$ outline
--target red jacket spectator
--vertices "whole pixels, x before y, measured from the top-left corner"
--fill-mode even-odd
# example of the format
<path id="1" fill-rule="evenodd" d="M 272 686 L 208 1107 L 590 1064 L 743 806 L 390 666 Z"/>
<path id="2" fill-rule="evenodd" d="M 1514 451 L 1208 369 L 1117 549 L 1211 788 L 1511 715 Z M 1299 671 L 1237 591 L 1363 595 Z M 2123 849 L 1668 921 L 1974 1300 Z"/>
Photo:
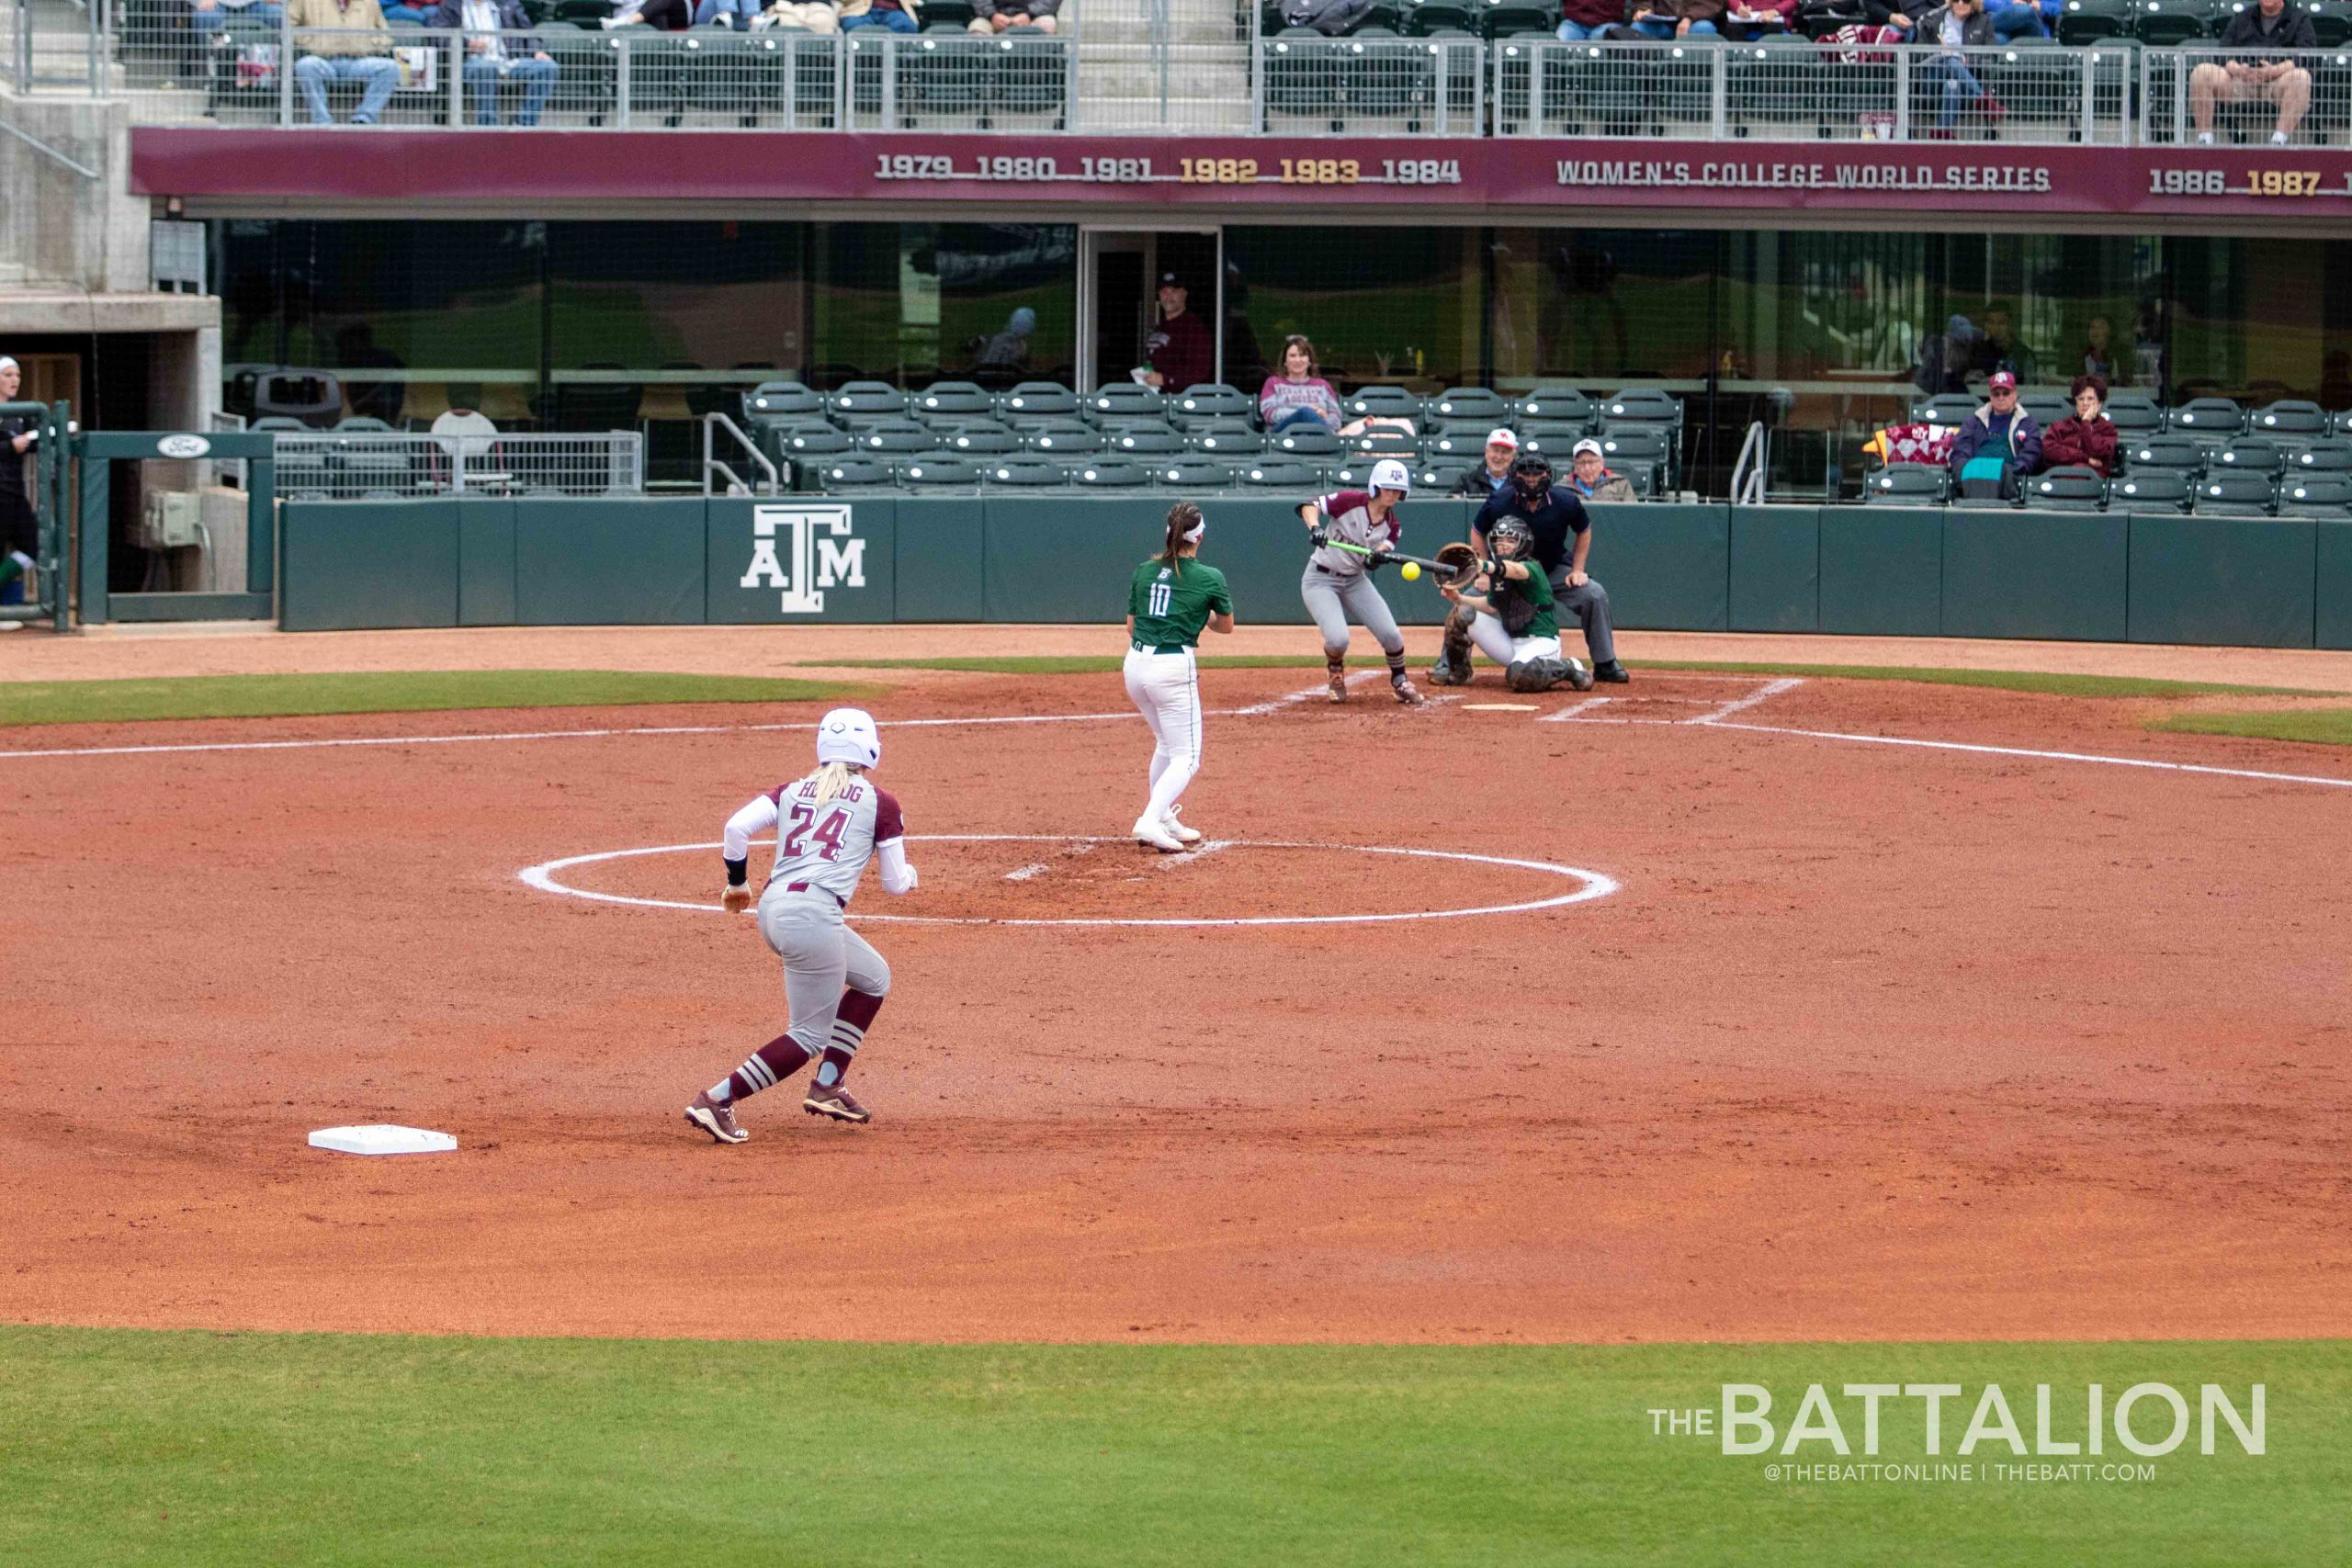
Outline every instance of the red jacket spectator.
<path id="1" fill-rule="evenodd" d="M 1576 24 L 1584 33 L 1565 35 L 1568 37 L 1583 36 L 1604 27 L 1625 25 L 1629 9 L 1624 0 L 1562 0 L 1561 16 L 1563 21 Z"/>
<path id="2" fill-rule="evenodd" d="M 2088 422 L 2071 416 L 2052 424 L 2042 434 L 2042 457 L 2045 469 L 2064 466 L 2088 466 L 2104 477 L 2112 477 L 2117 451 L 2117 433 L 2113 424 L 2100 415 Z"/>

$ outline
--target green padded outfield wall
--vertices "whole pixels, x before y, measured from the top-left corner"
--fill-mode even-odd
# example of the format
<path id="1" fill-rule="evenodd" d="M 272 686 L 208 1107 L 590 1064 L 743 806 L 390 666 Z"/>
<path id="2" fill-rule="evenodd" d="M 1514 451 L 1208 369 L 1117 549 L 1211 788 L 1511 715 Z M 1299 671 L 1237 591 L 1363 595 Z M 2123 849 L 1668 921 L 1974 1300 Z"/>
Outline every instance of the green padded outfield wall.
<path id="1" fill-rule="evenodd" d="M 1735 506 L 1730 512 L 1728 573 L 1729 626 L 1734 631 L 1811 632 L 1819 630 L 1821 512 L 1819 508 L 1786 506 Z"/>
<path id="2" fill-rule="evenodd" d="M 2325 521 L 2316 524 L 2316 576 L 2314 646 L 2335 649 L 2352 649 L 2352 523 Z"/>
<path id="3" fill-rule="evenodd" d="M 512 498 L 466 499 L 457 502 L 458 538 L 458 625 L 471 626 L 515 625 L 517 586 L 515 503 Z"/>
<path id="4" fill-rule="evenodd" d="M 706 578 L 705 500 L 698 497 L 671 500 L 523 498 L 515 501 L 516 620 L 523 625 L 695 624 L 705 620 Z"/>
<path id="5" fill-rule="evenodd" d="M 1942 579 L 1942 517 L 1938 509 L 1878 506 L 1840 506 L 1821 508 L 1819 530 L 1819 630 L 1849 635 L 1935 637 L 1940 634 Z"/>
<path id="6" fill-rule="evenodd" d="M 2131 520 L 2129 637 L 2134 642 L 2302 648 L 2313 646 L 2318 523 L 2307 519 L 2203 517 L 2133 514 Z"/>
<path id="7" fill-rule="evenodd" d="M 811 497 L 772 501 L 718 498 L 709 500 L 695 570 L 707 573 L 695 592 L 711 624 L 770 624 L 803 620 L 885 623 L 896 620 L 897 526 L 901 513 L 928 504 L 918 500 Z"/>
<path id="8" fill-rule="evenodd" d="M 401 501 L 393 502 L 288 502 L 279 513 L 280 548 L 279 624 L 288 631 L 455 626 L 459 621 L 459 502 L 453 501 Z"/>
<path id="9" fill-rule="evenodd" d="M 1949 637 L 2121 641 L 2126 635 L 2126 569 L 2130 524 L 2124 513 L 1953 509 L 1944 512 L 1940 633 Z"/>

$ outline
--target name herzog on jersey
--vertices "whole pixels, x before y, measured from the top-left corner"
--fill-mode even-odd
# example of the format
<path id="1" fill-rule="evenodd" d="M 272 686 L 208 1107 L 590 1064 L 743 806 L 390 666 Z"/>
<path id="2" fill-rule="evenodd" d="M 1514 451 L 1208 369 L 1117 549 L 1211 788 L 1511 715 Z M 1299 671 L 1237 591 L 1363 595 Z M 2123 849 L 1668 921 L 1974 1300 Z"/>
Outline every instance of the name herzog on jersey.
<path id="1" fill-rule="evenodd" d="M 831 894 L 846 905 L 879 845 L 901 839 L 905 829 L 898 799 L 868 780 L 853 780 L 830 799 L 818 801 L 818 781 L 809 777 L 779 785 L 761 797 L 775 812 L 776 849 L 769 883 L 803 883 Z"/>

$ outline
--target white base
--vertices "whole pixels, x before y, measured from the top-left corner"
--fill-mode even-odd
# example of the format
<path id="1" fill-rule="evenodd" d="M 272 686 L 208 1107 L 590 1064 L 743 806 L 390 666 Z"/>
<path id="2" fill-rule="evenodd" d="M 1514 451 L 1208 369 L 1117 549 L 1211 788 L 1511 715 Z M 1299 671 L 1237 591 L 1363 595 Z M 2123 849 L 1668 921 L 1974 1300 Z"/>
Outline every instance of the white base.
<path id="1" fill-rule="evenodd" d="M 307 1141 L 311 1147 L 358 1155 L 394 1155 L 455 1151 L 458 1143 L 452 1134 L 394 1124 L 370 1124 L 325 1128 L 311 1133 Z"/>

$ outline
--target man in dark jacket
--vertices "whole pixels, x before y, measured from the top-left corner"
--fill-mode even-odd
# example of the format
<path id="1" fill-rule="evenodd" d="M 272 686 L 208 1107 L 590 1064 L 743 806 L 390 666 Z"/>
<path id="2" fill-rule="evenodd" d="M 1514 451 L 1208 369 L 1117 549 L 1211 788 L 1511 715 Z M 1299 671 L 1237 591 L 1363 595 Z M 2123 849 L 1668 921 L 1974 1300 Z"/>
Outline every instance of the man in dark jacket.
<path id="1" fill-rule="evenodd" d="M 498 123 L 497 107 L 502 85 L 510 80 L 522 84 L 526 92 L 514 123 L 524 128 L 537 126 L 560 71 L 535 35 L 518 0 L 442 0 L 431 17 L 433 28 L 466 32 L 462 77 L 465 96 L 470 101 L 474 124 L 486 127 Z"/>
<path id="2" fill-rule="evenodd" d="M 1519 452 L 1519 441 L 1508 428 L 1497 428 L 1489 433 L 1485 443 L 1483 463 L 1468 469 L 1455 487 L 1454 495 L 1485 502 L 1504 490 L 1510 482 L 1511 467 Z"/>
<path id="3" fill-rule="evenodd" d="M 1964 420 L 1948 458 L 1957 489 L 1971 480 L 1994 482 L 2000 496 L 2013 494 L 2018 479 L 2040 469 L 2042 446 L 2041 431 L 2031 415 L 2018 406 L 2016 377 L 2002 371 L 1990 378 L 1987 402 Z M 1970 471 L 1973 464 L 1983 464 L 1974 474 Z"/>
<path id="4" fill-rule="evenodd" d="M 2237 12 L 2223 30 L 2219 43 L 2223 50 L 2260 50 L 2276 53 L 2239 56 L 2198 65 L 2190 75 L 2189 93 L 2198 144 L 2212 144 L 2215 104 L 2257 100 L 2276 105 L 2278 112 L 2271 141 L 2275 145 L 2286 145 L 2308 109 L 2312 94 L 2312 74 L 2286 51 L 2316 50 L 2315 31 L 2309 15 L 2300 6 L 2290 8 L 2283 0 L 2257 0 L 2256 6 Z"/>
<path id="5" fill-rule="evenodd" d="M 1972 70 L 1966 50 L 1991 48 L 1998 39 L 1981 0 L 1949 0 L 1947 5 L 1926 13 L 1912 36 L 1917 43 L 1942 46 L 1919 68 L 1930 87 L 1940 82 L 1940 100 L 1936 118 L 1935 135 L 1948 140 L 1954 134 L 1954 124 L 1962 107 L 1972 107 L 1988 122 L 2001 118 L 2007 109 L 1984 89 Z"/>
<path id="6" fill-rule="evenodd" d="M 1212 330 L 1199 314 L 1189 311 L 1189 289 L 1177 273 L 1163 274 L 1158 291 L 1160 318 L 1146 339 L 1146 357 L 1149 368 L 1146 384 L 1171 394 L 1214 381 L 1215 344 Z"/>

